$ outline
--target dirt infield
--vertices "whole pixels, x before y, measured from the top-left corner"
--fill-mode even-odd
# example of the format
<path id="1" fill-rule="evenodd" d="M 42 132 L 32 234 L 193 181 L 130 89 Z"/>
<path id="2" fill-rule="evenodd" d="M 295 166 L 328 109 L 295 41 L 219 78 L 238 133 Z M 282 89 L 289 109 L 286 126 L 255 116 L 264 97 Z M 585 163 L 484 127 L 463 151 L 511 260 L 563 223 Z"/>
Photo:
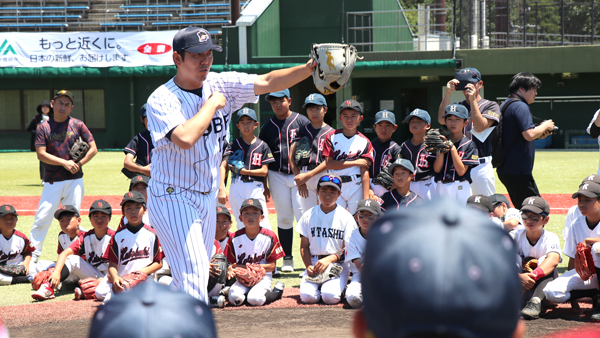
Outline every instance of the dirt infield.
<path id="1" fill-rule="evenodd" d="M 40 196 L 0 196 L 0 205 L 6 204 L 10 204 L 14 206 L 20 215 L 27 216 L 35 215 L 40 200 Z M 571 194 L 542 194 L 542 197 L 548 201 L 551 206 L 551 213 L 556 214 L 566 214 L 569 208 L 577 203 L 572 199 Z M 104 196 L 83 196 L 82 205 L 81 215 L 87 215 L 89 211 L 87 208 L 92 202 L 99 199 L 103 199 L 113 206 L 113 214 L 121 215 L 121 209 L 118 207 L 122 199 L 122 196 L 116 195 L 106 195 Z M 275 213 L 275 209 L 271 198 L 267 204 L 270 213 Z M 230 208 L 230 204 L 226 206 Z"/>
<path id="2" fill-rule="evenodd" d="M 263 307 L 253 308 L 249 306 L 233 307 L 228 305 L 223 309 L 217 309 L 213 311 L 220 337 L 267 337 L 290 338 L 314 336 L 341 337 L 350 337 L 352 320 L 355 313 L 346 303 L 333 306 L 320 304 L 314 305 L 304 305 L 299 302 L 299 288 L 285 288 L 283 299 Z M 11 337 L 35 338 L 53 336 L 68 338 L 83 337 L 89 331 L 90 321 L 100 303 L 95 301 L 68 301 L 64 302 L 42 303 L 0 308 L 0 317 L 8 327 Z M 565 330 L 585 328 L 591 325 L 600 329 L 600 324 L 589 324 L 591 305 L 589 301 L 580 302 L 581 311 L 574 311 L 569 304 L 564 304 L 548 309 L 540 319 L 527 322 L 526 338 L 542 337 Z"/>

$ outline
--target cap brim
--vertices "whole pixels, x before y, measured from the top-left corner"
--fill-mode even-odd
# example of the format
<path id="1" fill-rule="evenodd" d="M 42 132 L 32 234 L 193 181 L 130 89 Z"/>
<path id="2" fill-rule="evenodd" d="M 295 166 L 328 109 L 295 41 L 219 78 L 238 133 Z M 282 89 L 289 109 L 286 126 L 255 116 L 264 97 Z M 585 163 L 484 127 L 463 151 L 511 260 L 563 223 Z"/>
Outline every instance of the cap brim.
<path id="1" fill-rule="evenodd" d="M 230 213 L 222 212 L 217 212 L 217 215 L 225 215 L 229 217 L 231 220 L 231 215 Z"/>
<path id="2" fill-rule="evenodd" d="M 571 198 L 575 199 L 580 195 L 582 195 L 589 198 L 596 198 L 600 197 L 598 194 L 588 190 L 582 190 L 584 191 L 579 191 L 573 194 Z"/>
<path id="3" fill-rule="evenodd" d="M 325 105 L 317 103 L 312 102 L 308 102 L 308 103 L 303 104 L 302 108 L 306 108 L 307 105 L 312 105 L 310 104 L 323 107 L 327 107 L 326 103 Z"/>
<path id="4" fill-rule="evenodd" d="M 414 169 L 409 168 L 401 164 L 391 164 L 389 168 L 389 171 L 393 176 L 393 172 L 396 167 L 402 167 L 408 170 L 409 172 L 414 173 Z"/>
<path id="5" fill-rule="evenodd" d="M 222 47 L 213 45 L 197 45 L 195 46 L 194 46 L 183 49 L 187 52 L 200 54 L 210 50 L 213 50 L 218 52 L 222 52 Z"/>
<path id="6" fill-rule="evenodd" d="M 521 212 L 527 211 L 532 212 L 537 214 L 541 214 L 545 211 L 541 208 L 537 206 L 533 205 L 527 205 L 520 208 Z"/>
<path id="7" fill-rule="evenodd" d="M 320 182 L 319 184 L 318 182 L 318 187 L 329 186 L 336 188 L 339 191 L 341 191 L 341 187 L 336 184 L 332 182 Z"/>
<path id="8" fill-rule="evenodd" d="M 253 207 L 260 210 L 262 215 L 263 213 L 264 215 L 264 212 L 262 208 L 262 206 L 251 205 L 247 205 L 240 208 L 240 215 L 241 213 L 244 209 L 245 209 L 249 207 Z"/>
<path id="9" fill-rule="evenodd" d="M 363 112 L 357 108 L 351 107 L 342 107 L 344 108 L 340 108 L 339 112 L 343 111 L 344 109 L 348 109 L 353 110 L 361 114 L 362 116 Z"/>
<path id="10" fill-rule="evenodd" d="M 74 214 L 75 216 L 79 216 L 79 214 L 73 211 L 64 209 L 60 209 L 62 210 L 57 210 L 54 214 L 54 218 L 58 220 L 62 214 L 66 212 Z"/>
<path id="11" fill-rule="evenodd" d="M 378 124 L 378 123 L 386 121 L 394 125 L 396 125 L 395 121 L 390 120 L 392 119 L 387 118 L 383 118 L 379 120 L 375 122 L 374 121 L 374 125 Z"/>
<path id="12" fill-rule="evenodd" d="M 451 112 L 449 113 L 445 113 L 442 117 L 442 118 L 446 118 L 448 116 L 452 115 L 462 119 L 466 119 L 465 120 L 469 117 L 464 117 L 455 113 Z"/>
<path id="13" fill-rule="evenodd" d="M 492 211 L 489 210 L 485 205 L 478 203 L 467 203 L 467 206 L 475 208 L 484 212 L 487 214 L 491 213 Z"/>
<path id="14" fill-rule="evenodd" d="M 375 213 L 373 212 L 375 211 L 370 208 L 364 207 L 362 208 L 357 208 L 356 213 L 360 212 L 361 211 L 366 211 L 374 215 L 378 215 L 380 213 Z"/>
<path id="15" fill-rule="evenodd" d="M 104 209 L 92 209 L 94 210 L 90 210 L 89 213 L 91 216 L 91 213 L 96 212 L 101 212 L 108 215 L 112 215 L 112 209 L 111 211 Z"/>

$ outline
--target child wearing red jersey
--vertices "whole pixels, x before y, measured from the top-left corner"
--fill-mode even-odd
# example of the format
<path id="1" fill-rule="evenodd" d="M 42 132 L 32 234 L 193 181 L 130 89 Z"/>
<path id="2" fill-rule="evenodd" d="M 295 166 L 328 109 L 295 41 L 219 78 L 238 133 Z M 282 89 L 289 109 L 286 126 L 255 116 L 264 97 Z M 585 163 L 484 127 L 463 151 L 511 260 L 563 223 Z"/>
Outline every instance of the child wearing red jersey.
<path id="1" fill-rule="evenodd" d="M 272 277 L 272 273 L 275 269 L 277 260 L 286 256 L 277 237 L 273 231 L 260 227 L 260 223 L 264 217 L 261 202 L 257 199 L 247 199 L 242 204 L 240 211 L 240 218 L 245 227 L 237 231 L 229 241 L 225 251 L 228 261 L 231 265 L 232 269 L 236 267 L 244 267 L 248 264 L 259 264 L 266 270 L 266 275 L 258 283 L 251 287 L 246 287 L 237 280 L 231 287 L 228 294 L 229 302 L 237 306 L 242 305 L 247 298 L 248 303 L 255 306 L 260 306 L 275 300 L 281 296 L 281 294 L 271 291 Z"/>
<path id="2" fill-rule="evenodd" d="M 31 244 L 28 238 L 22 233 L 14 229 L 17 223 L 18 217 L 17 213 L 13 206 L 9 205 L 2 205 L 0 208 L 0 232 L 2 236 L 0 236 L 0 265 L 5 265 L 20 264 L 24 266 L 27 272 L 31 259 L 32 255 L 35 249 Z M 23 276 L 13 277 L 0 273 L 0 285 L 7 285 L 21 283 L 29 283 L 27 275 Z"/>

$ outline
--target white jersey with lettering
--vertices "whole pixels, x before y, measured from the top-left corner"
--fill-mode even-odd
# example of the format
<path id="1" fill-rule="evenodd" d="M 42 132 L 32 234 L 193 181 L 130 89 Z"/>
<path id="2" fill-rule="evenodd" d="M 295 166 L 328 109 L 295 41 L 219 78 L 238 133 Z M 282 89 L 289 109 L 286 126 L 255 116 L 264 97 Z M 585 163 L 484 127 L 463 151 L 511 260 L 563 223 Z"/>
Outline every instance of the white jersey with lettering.
<path id="1" fill-rule="evenodd" d="M 563 253 L 567 256 L 574 259 L 575 257 L 577 244 L 590 237 L 600 237 L 600 227 L 597 223 L 594 228 L 595 229 L 590 229 L 587 224 L 586 217 L 582 215 L 573 221 L 569 229 L 564 245 L 563 249 Z"/>
<path id="2" fill-rule="evenodd" d="M 166 256 L 174 258 L 169 261 L 175 287 L 203 301 L 208 303 L 207 290 L 210 255 L 213 245 L 215 233 L 217 191 L 219 186 L 220 166 L 224 147 L 229 142 L 229 127 L 232 114 L 247 103 L 256 103 L 258 99 L 254 92 L 254 82 L 256 75 L 232 72 L 215 73 L 210 71 L 201 88 L 191 91 L 183 90 L 175 84 L 174 78 L 158 88 L 149 98 L 147 104 L 148 125 L 155 147 L 152 152 L 151 179 L 148 190 L 148 206 L 150 221 L 164 244 Z M 216 111 L 204 135 L 190 149 L 184 150 L 169 140 L 172 130 L 195 116 L 216 90 L 225 96 L 226 103 L 224 108 Z"/>
<path id="3" fill-rule="evenodd" d="M 105 253 L 103 257 L 116 264 L 118 273 L 121 277 L 129 273 L 137 271 L 148 266 L 154 262 L 159 262 L 163 259 L 164 255 L 155 231 L 149 226 L 143 224 L 137 227 L 127 225 L 115 233 L 112 237 Z"/>
<path id="4" fill-rule="evenodd" d="M 360 227 L 356 227 L 351 233 L 349 240 L 345 244 L 345 262 L 349 263 L 351 271 L 353 275 L 353 281 L 356 277 L 360 278 L 360 273 L 353 260 L 359 259 L 363 260 L 363 254 L 366 247 L 366 243 L 367 239 L 364 237 L 360 231 Z M 361 279 L 357 279 L 358 282 Z"/>
<path id="5" fill-rule="evenodd" d="M 24 254 L 32 254 L 35 250 L 35 246 L 34 248 L 26 235 L 17 230 L 15 230 L 12 236 L 8 239 L 1 235 L 0 236 L 0 265 L 19 264 L 24 261 Z"/>
<path id="6" fill-rule="evenodd" d="M 276 234 L 271 230 L 261 227 L 259 233 L 254 239 L 250 239 L 246 234 L 246 227 L 235 232 L 234 236 L 230 238 L 225 250 L 225 254 L 230 264 L 244 265 L 249 263 L 258 264 L 265 264 L 275 262 L 279 259 L 285 256 L 285 254 L 278 239 Z M 272 275 L 272 272 L 267 272 L 268 277 Z"/>
<path id="7" fill-rule="evenodd" d="M 61 231 L 58 236 L 58 241 L 57 254 L 60 254 L 59 255 L 71 245 L 78 237 L 82 232 L 84 233 L 88 231 L 84 228 L 80 226 L 78 235 L 75 236 L 75 238 L 71 239 L 69 235 Z"/>
<path id="8" fill-rule="evenodd" d="M 560 241 L 557 235 L 544 229 L 541 236 L 534 245 L 531 244 L 526 235 L 526 229 L 521 229 L 516 232 L 514 236 L 514 241 L 516 245 L 517 253 L 521 258 L 532 257 L 539 259 L 551 252 L 555 252 L 559 254 L 559 263 L 563 262 L 560 247 Z"/>
<path id="9" fill-rule="evenodd" d="M 94 267 L 105 274 L 108 272 L 108 259 L 103 257 L 109 245 L 111 239 L 116 232 L 112 229 L 108 228 L 106 233 L 102 238 L 98 239 L 93 229 L 86 232 L 80 232 L 79 236 L 73 241 L 69 247 L 75 254 L 83 258 Z"/>
<path id="10" fill-rule="evenodd" d="M 309 249 L 311 255 L 328 255 L 333 254 L 342 249 L 345 241 L 349 240 L 351 232 L 356 227 L 356 223 L 352 215 L 344 208 L 338 205 L 334 210 L 328 213 L 323 212 L 319 204 L 304 213 L 297 225 L 296 230 L 300 235 L 308 238 L 310 244 Z"/>

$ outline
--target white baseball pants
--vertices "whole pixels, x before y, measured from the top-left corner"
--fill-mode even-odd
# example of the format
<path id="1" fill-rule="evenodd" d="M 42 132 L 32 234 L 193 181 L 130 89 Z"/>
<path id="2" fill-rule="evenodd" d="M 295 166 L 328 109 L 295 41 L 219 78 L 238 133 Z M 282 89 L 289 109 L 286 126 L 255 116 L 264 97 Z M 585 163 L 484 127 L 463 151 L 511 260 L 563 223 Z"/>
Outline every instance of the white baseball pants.
<path id="1" fill-rule="evenodd" d="M 244 200 L 250 198 L 254 198 L 259 200 L 262 206 L 265 217 L 261 223 L 260 221 L 260 226 L 267 229 L 272 230 L 268 216 L 268 210 L 265 197 L 264 196 L 264 186 L 262 182 L 252 181 L 254 182 L 243 182 L 241 179 L 237 178 L 232 180 L 232 184 L 230 186 L 229 201 L 231 206 L 232 212 L 236 219 L 237 223 L 237 230 L 241 229 L 245 227 L 240 218 L 240 208 Z"/>
<path id="2" fill-rule="evenodd" d="M 471 185 L 472 195 L 479 195 L 490 196 L 496 193 L 494 170 L 491 162 L 492 156 L 486 157 L 479 157 L 480 162 L 478 166 L 472 168 L 470 173 L 472 181 Z M 485 163 L 481 163 L 481 162 L 485 161 Z"/>
<path id="3" fill-rule="evenodd" d="M 239 306 L 243 304 L 247 296 L 248 304 L 255 306 L 262 306 L 266 301 L 266 292 L 271 291 L 272 279 L 272 275 L 268 272 L 259 283 L 251 287 L 247 287 L 243 285 L 237 281 L 232 285 L 229 292 L 228 297 L 229 302 L 235 305 L 235 306 Z"/>
<path id="4" fill-rule="evenodd" d="M 276 210 L 277 216 L 278 228 L 285 229 L 292 229 L 293 225 L 294 215 L 298 221 L 302 215 L 302 209 L 297 187 L 294 180 L 294 175 L 286 175 L 279 172 L 269 171 L 268 174 L 268 186 L 270 190 L 272 199 Z"/>
<path id="5" fill-rule="evenodd" d="M 337 204 L 348 210 L 352 214 L 354 214 L 357 208 L 358 204 L 363 198 L 362 181 L 360 177 L 356 177 L 350 182 L 342 183 L 342 188 L 340 197 L 337 200 Z"/>
<path id="6" fill-rule="evenodd" d="M 470 185 L 468 181 L 456 181 L 449 183 L 442 183 L 440 180 L 437 184 L 436 191 L 438 196 L 446 196 L 452 198 L 465 205 L 468 199 L 471 195 L 471 190 Z"/>
<path id="7" fill-rule="evenodd" d="M 300 286 L 300 297 L 302 302 L 308 304 L 313 304 L 318 302 L 322 298 L 324 303 L 331 305 L 339 303 L 341 300 L 341 295 L 347 283 L 350 272 L 349 263 L 344 263 L 340 265 L 344 268 L 339 277 L 331 279 L 320 285 L 306 281 L 306 275 L 302 278 Z M 313 266 L 318 261 L 318 257 L 314 256 L 311 258 Z M 331 263 L 335 265 L 339 263 Z"/>
<path id="8" fill-rule="evenodd" d="M 325 173 L 321 173 L 308 180 L 306 183 L 308 190 L 309 194 L 308 198 L 300 197 L 301 208 L 303 213 L 307 211 L 318 204 L 318 198 L 316 188 L 317 190 L 317 185 L 319 178 Z M 301 173 L 305 173 L 309 171 L 305 166 L 301 171 Z"/>
<path id="9" fill-rule="evenodd" d="M 421 197 L 424 201 L 430 200 L 437 195 L 437 184 L 434 177 L 428 178 L 430 179 L 419 181 L 415 181 L 411 182 L 410 187 L 410 191 L 414 192 Z"/>
<path id="10" fill-rule="evenodd" d="M 363 298 L 362 295 L 362 289 L 360 276 L 360 272 L 353 274 L 351 282 L 346 289 L 346 298 L 348 302 L 352 307 L 356 309 L 362 307 Z M 349 263 L 352 264 L 354 263 Z"/>

